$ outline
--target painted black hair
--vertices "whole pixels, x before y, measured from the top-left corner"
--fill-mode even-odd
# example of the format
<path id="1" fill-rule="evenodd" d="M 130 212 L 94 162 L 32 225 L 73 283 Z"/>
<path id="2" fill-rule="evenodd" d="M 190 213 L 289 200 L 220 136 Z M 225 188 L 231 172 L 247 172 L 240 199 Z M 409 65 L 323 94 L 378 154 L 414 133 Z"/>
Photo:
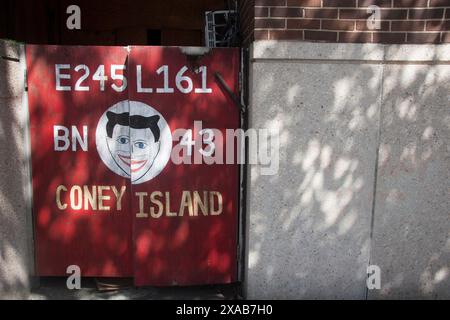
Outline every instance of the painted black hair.
<path id="1" fill-rule="evenodd" d="M 155 142 L 158 142 L 160 137 L 160 130 L 158 126 L 158 122 L 161 116 L 157 115 L 146 117 L 138 115 L 129 116 L 129 112 L 120 113 L 120 114 L 109 111 L 106 113 L 108 121 L 106 127 L 107 134 L 110 139 L 113 133 L 114 128 L 116 125 L 129 126 L 134 129 L 142 129 L 149 128 L 154 136 Z"/>

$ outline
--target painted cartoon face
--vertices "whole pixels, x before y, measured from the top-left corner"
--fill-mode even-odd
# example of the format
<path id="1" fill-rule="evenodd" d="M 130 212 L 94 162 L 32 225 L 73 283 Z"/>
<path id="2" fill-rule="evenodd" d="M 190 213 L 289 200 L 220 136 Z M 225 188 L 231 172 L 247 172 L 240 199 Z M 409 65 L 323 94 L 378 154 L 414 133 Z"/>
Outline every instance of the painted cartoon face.
<path id="1" fill-rule="evenodd" d="M 128 117 L 128 113 L 116 114 L 111 112 L 108 116 L 109 121 L 107 130 L 108 132 L 107 143 L 109 151 L 113 159 L 124 173 L 131 177 L 132 182 L 138 181 L 141 178 L 150 170 L 160 150 L 159 133 L 159 129 L 157 125 L 158 116 L 149 117 L 135 116 Z"/>

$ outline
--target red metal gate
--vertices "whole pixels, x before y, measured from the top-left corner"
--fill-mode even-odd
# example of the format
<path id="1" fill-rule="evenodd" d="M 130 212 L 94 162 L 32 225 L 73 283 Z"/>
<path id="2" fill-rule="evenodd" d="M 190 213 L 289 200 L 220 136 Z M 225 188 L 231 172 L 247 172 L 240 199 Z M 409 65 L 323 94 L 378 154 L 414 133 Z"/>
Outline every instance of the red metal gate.
<path id="1" fill-rule="evenodd" d="M 179 47 L 72 47 L 31 45 L 26 48 L 32 157 L 36 260 L 37 274 L 43 276 L 63 276 L 69 265 L 79 265 L 83 276 L 134 276 L 136 285 L 184 285 L 234 282 L 237 278 L 238 167 L 235 156 L 227 161 L 227 129 L 238 129 L 240 112 L 215 80 L 214 74 L 219 73 L 234 92 L 238 91 L 239 55 L 237 49 L 213 49 L 199 57 L 186 55 Z"/>

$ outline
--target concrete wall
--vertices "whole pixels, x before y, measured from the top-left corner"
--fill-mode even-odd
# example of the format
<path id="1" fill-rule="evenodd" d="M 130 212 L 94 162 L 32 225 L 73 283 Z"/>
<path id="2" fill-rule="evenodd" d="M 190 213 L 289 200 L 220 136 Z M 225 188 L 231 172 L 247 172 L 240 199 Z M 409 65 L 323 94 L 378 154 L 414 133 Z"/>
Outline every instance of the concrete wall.
<path id="1" fill-rule="evenodd" d="M 33 268 L 31 209 L 31 198 L 29 164 L 29 135 L 27 129 L 28 115 L 24 85 L 24 76 L 25 64 L 23 46 L 12 42 L 0 41 L 0 176 L 0 298 L 17 298 L 26 297 L 30 288 L 30 278 Z"/>
<path id="2" fill-rule="evenodd" d="M 449 108 L 450 90 L 450 45 L 406 45 L 344 44 L 258 41 L 253 43 L 250 65 L 250 126 L 254 128 L 278 127 L 280 134 L 280 164 L 278 175 L 262 176 L 260 166 L 255 165 L 249 170 L 248 227 L 248 264 L 246 286 L 248 298 L 346 298 L 355 299 L 406 298 L 450 298 L 450 283 L 449 150 L 448 146 L 450 117 Z M 381 267 L 381 290 L 366 290 L 366 268 L 370 263 Z"/>
<path id="3" fill-rule="evenodd" d="M 382 267 L 382 289 L 378 291 L 370 291 L 370 298 L 409 298 L 450 299 L 450 150 L 449 146 L 450 130 L 450 65 L 420 65 L 410 64 L 406 65 L 392 64 L 384 67 L 383 96 L 377 181 L 371 262 Z M 450 61 L 450 49 L 446 57 Z"/>

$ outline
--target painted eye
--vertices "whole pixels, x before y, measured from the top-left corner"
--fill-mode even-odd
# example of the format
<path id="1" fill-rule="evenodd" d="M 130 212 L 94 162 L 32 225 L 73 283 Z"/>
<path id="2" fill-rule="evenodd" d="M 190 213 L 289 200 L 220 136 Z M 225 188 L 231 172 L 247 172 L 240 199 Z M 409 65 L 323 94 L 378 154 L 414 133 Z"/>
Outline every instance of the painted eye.
<path id="1" fill-rule="evenodd" d="M 122 136 L 123 137 L 119 137 L 117 141 L 121 144 L 125 144 L 129 143 L 129 138 Z"/>
<path id="2" fill-rule="evenodd" d="M 144 142 L 136 142 L 134 145 L 138 148 L 143 149 L 147 146 L 146 145 Z"/>

